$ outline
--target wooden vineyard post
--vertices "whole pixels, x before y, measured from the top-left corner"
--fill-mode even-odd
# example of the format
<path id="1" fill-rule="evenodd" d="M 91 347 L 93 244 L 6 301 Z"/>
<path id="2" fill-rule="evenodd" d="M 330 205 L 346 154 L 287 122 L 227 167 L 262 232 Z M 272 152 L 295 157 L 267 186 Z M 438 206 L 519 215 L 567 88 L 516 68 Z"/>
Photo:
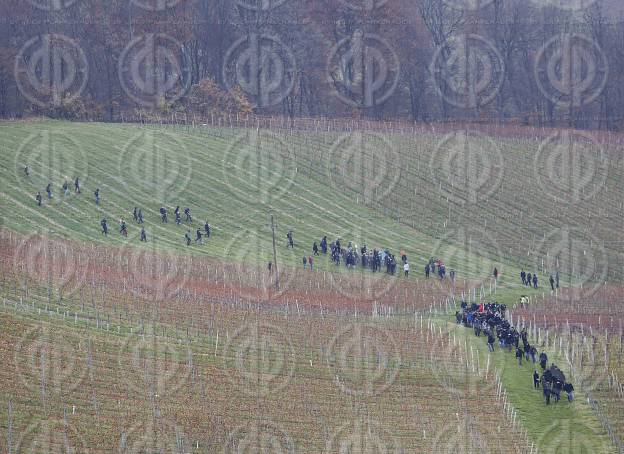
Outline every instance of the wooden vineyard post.
<path id="1" fill-rule="evenodd" d="M 274 223 L 274 218 L 272 214 L 271 215 L 271 226 L 272 236 L 273 258 L 273 267 L 275 271 L 275 284 L 276 290 L 279 290 L 279 274 L 277 265 L 276 254 L 275 232 Z"/>

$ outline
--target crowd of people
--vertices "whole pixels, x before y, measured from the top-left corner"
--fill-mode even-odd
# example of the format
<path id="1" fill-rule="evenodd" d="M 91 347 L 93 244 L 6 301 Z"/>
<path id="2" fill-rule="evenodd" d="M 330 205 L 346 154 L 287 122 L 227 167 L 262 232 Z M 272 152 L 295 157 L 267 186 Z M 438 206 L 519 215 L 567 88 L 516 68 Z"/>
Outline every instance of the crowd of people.
<path id="1" fill-rule="evenodd" d="M 134 220 L 140 227 L 139 237 L 141 242 L 148 242 L 147 233 L 144 226 L 144 216 L 141 208 L 134 207 L 132 214 Z M 197 227 L 195 233 L 195 244 L 204 244 L 204 238 L 210 238 L 212 229 L 207 220 L 202 227 Z M 100 220 L 101 234 L 107 236 L 110 232 L 109 225 L 109 221 L 105 217 Z M 124 237 L 128 237 L 128 227 L 124 219 L 120 218 L 118 222 L 119 232 Z M 194 223 L 190 208 L 186 207 L 183 212 L 185 217 L 184 222 L 190 226 Z M 159 211 L 162 224 L 168 222 L 168 209 L 162 206 Z M 61 187 L 64 198 L 70 195 L 68 179 L 66 177 Z M 180 211 L 180 206 L 177 206 L 174 211 L 176 225 L 180 225 L 183 223 Z M 79 177 L 74 177 L 74 194 L 81 194 L 81 186 Z M 48 183 L 45 189 L 48 201 L 51 201 L 54 197 L 51 183 Z M 184 241 L 188 247 L 192 243 L 191 232 L 189 228 L 184 235 Z M 101 202 L 100 189 L 96 188 L 94 192 L 94 196 L 95 204 L 99 206 Z M 35 196 L 35 200 L 38 206 L 42 206 L 43 202 L 43 198 L 38 191 Z M 29 168 L 25 165 L 24 172 L 26 177 L 30 176 Z"/>
<path id="2" fill-rule="evenodd" d="M 456 323 L 472 329 L 477 337 L 485 336 L 489 352 L 494 352 L 497 342 L 500 349 L 514 354 L 519 366 L 522 366 L 523 361 L 532 363 L 534 367 L 533 374 L 533 387 L 538 390 L 541 386 L 546 405 L 550 404 L 552 398 L 555 402 L 559 402 L 562 389 L 567 395 L 568 401 L 572 403 L 574 388 L 572 383 L 567 382 L 564 373 L 553 362 L 548 368 L 548 354 L 543 351 L 538 355 L 536 346 L 530 343 L 528 333 L 525 326 L 519 332 L 505 317 L 506 305 L 494 302 L 483 304 L 472 303 L 470 306 L 462 299 L 460 310 L 456 311 Z M 537 363 L 542 372 L 538 374 Z"/>

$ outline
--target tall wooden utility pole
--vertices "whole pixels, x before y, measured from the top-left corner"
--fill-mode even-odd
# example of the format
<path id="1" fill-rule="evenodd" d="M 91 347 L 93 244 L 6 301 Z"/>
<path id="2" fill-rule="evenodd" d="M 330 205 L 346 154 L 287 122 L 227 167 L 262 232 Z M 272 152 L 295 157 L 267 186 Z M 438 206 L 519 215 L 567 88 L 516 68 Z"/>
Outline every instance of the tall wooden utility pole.
<path id="1" fill-rule="evenodd" d="M 276 247 L 275 235 L 274 218 L 272 214 L 271 215 L 271 226 L 272 234 L 273 256 L 273 267 L 275 271 L 275 286 L 276 290 L 279 290 L 279 273 L 277 264 Z"/>

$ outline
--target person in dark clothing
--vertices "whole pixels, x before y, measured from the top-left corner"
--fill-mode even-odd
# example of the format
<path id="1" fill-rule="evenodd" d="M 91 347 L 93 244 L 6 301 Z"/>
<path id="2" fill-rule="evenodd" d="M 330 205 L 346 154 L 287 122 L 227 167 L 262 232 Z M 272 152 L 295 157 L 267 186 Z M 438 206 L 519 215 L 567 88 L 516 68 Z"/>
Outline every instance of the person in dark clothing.
<path id="1" fill-rule="evenodd" d="M 163 223 L 167 223 L 167 211 L 165 207 L 161 207 L 159 211 L 161 216 L 161 222 Z"/>
<path id="2" fill-rule="evenodd" d="M 527 277 L 525 285 L 529 286 L 531 285 L 532 277 L 531 273 L 527 273 Z"/>
<path id="3" fill-rule="evenodd" d="M 267 269 L 268 267 L 269 274 L 272 274 L 272 262 L 268 262 Z"/>
<path id="4" fill-rule="evenodd" d="M 316 242 L 314 242 L 313 245 L 312 249 L 314 254 L 315 255 L 319 255 L 318 251 L 318 247 Z"/>
<path id="5" fill-rule="evenodd" d="M 51 183 L 48 183 L 48 184 L 45 189 L 47 194 L 48 199 L 52 199 L 53 195 L 52 196 Z"/>
<path id="6" fill-rule="evenodd" d="M 140 237 L 140 241 L 145 242 L 147 242 L 146 232 L 144 228 L 145 227 L 141 227 Z"/>
<path id="7" fill-rule="evenodd" d="M 325 254 L 327 253 L 327 240 L 326 236 L 323 236 L 320 243 L 322 253 Z"/>
<path id="8" fill-rule="evenodd" d="M 518 360 L 519 365 L 522 366 L 522 359 L 524 355 L 524 353 L 520 347 L 516 347 L 516 353 L 515 355 Z"/>
<path id="9" fill-rule="evenodd" d="M 531 346 L 530 349 L 530 356 L 533 364 L 537 363 L 536 362 L 537 349 L 533 346 Z"/>
<path id="10" fill-rule="evenodd" d="M 181 217 L 178 209 L 174 213 L 175 217 L 175 221 L 176 225 L 181 225 Z"/>
<path id="11" fill-rule="evenodd" d="M 204 227 L 205 235 L 207 239 L 208 237 L 209 239 L 210 235 L 211 228 L 208 222 L 206 220 Z"/>
<path id="12" fill-rule="evenodd" d="M 25 177 L 29 178 L 28 177 L 30 176 L 29 171 L 29 167 L 27 166 L 24 167 L 24 171 Z"/>
<path id="13" fill-rule="evenodd" d="M 99 188 L 96 188 L 95 192 L 94 190 L 95 201 L 96 205 L 99 205 L 100 201 L 100 199 Z"/>
<path id="14" fill-rule="evenodd" d="M 524 270 L 522 270 L 520 274 L 520 275 L 522 282 L 523 285 L 526 285 L 526 274 Z"/>
<path id="15" fill-rule="evenodd" d="M 455 315 L 456 319 L 456 322 L 458 325 L 461 324 L 462 318 L 462 314 L 458 311 L 456 311 Z"/>
<path id="16" fill-rule="evenodd" d="M 533 376 L 533 380 L 534 388 L 537 389 L 539 388 L 540 384 L 540 378 L 538 373 L 537 370 L 534 370 Z"/>
<path id="17" fill-rule="evenodd" d="M 40 193 L 41 192 L 37 192 L 35 198 L 38 206 L 41 206 L 42 204 L 42 197 Z"/>
<path id="18" fill-rule="evenodd" d="M 138 221 L 138 210 L 136 206 L 135 206 L 133 210 L 133 219 L 134 221 Z"/>
<path id="19" fill-rule="evenodd" d="M 307 267 L 307 257 L 305 256 L 303 256 L 303 269 L 305 270 Z"/>
<path id="20" fill-rule="evenodd" d="M 180 206 L 176 206 L 175 211 L 174 209 L 174 214 L 175 214 L 179 215 L 180 213 Z"/>
<path id="21" fill-rule="evenodd" d="M 570 383 L 565 383 L 563 387 L 563 390 L 566 392 L 567 396 L 569 402 L 572 402 L 574 397 L 573 394 L 574 388 L 572 384 Z"/>
<path id="22" fill-rule="evenodd" d="M 63 192 L 64 192 L 64 196 L 68 196 L 69 194 L 69 186 L 67 180 L 65 180 L 62 186 Z"/>
<path id="23" fill-rule="evenodd" d="M 185 238 L 187 247 L 188 246 L 190 246 L 191 242 L 190 231 L 187 231 L 187 233 L 185 233 Z"/>
<path id="24" fill-rule="evenodd" d="M 106 218 L 105 218 L 101 220 L 102 234 L 107 235 L 108 233 L 108 229 L 107 222 Z"/>
<path id="25" fill-rule="evenodd" d="M 77 177 L 76 176 L 74 184 L 75 188 L 75 193 L 81 194 L 79 178 Z"/>
<path id="26" fill-rule="evenodd" d="M 122 219 L 120 219 L 120 223 L 119 224 L 120 228 L 120 232 L 123 236 L 127 236 L 127 229 L 125 221 Z"/>
<path id="27" fill-rule="evenodd" d="M 138 221 L 139 224 L 143 224 L 144 222 L 142 211 L 140 208 L 137 215 Z"/>
<path id="28" fill-rule="evenodd" d="M 556 379 L 552 387 L 552 393 L 554 397 L 556 404 L 558 401 L 559 403 L 562 384 L 557 380 Z"/>
<path id="29" fill-rule="evenodd" d="M 548 358 L 547 354 L 545 352 L 541 352 L 539 356 L 540 367 L 544 370 L 546 369 L 546 366 Z"/>
<path id="30" fill-rule="evenodd" d="M 425 277 L 428 278 L 429 278 L 430 272 L 430 267 L 428 262 L 425 267 Z"/>
<path id="31" fill-rule="evenodd" d="M 543 380 L 544 377 L 542 377 L 542 382 L 543 394 L 545 398 L 546 405 L 550 405 L 550 398 L 551 392 L 550 383 L 547 381 Z"/>
<path id="32" fill-rule="evenodd" d="M 286 236 L 287 236 L 288 243 L 288 247 L 289 246 L 294 249 L 294 243 L 292 231 L 289 231 Z"/>
<path id="33" fill-rule="evenodd" d="M 192 223 L 192 217 L 190 212 L 190 208 L 186 207 L 188 208 L 185 208 L 184 213 L 186 217 L 186 222 Z"/>
<path id="34" fill-rule="evenodd" d="M 556 271 L 555 278 L 555 285 L 558 290 L 559 287 L 559 273 L 560 272 Z"/>
<path id="35" fill-rule="evenodd" d="M 537 289 L 538 287 L 538 278 L 536 274 L 534 272 L 533 277 L 533 285 L 534 289 Z"/>
<path id="36" fill-rule="evenodd" d="M 494 345 L 495 339 L 492 333 L 488 332 L 487 337 L 487 342 L 488 350 L 491 352 L 495 351 L 494 350 Z"/>
<path id="37" fill-rule="evenodd" d="M 555 287 L 554 286 L 555 281 L 551 273 L 549 280 L 551 286 L 551 290 L 554 291 Z"/>
<path id="38" fill-rule="evenodd" d="M 493 276 L 495 280 L 498 278 L 498 271 L 496 267 L 495 267 L 493 271 Z"/>
<path id="39" fill-rule="evenodd" d="M 203 244 L 202 235 L 202 231 L 199 229 L 201 228 L 197 228 L 196 233 L 196 243 L 201 244 Z"/>

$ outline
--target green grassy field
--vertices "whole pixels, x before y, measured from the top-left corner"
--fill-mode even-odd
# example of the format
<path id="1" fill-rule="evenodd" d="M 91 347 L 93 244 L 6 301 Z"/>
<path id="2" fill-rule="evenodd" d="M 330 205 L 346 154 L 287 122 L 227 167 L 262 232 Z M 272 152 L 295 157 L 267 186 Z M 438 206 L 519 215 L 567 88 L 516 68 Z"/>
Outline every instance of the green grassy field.
<path id="1" fill-rule="evenodd" d="M 125 246 L 156 252 L 200 256 L 235 263 L 243 261 L 264 266 L 272 257 L 270 214 L 276 216 L 278 263 L 295 269 L 323 235 L 360 245 L 406 252 L 417 277 L 429 256 L 439 257 L 462 278 L 483 283 L 486 295 L 512 306 L 523 293 L 538 299 L 544 291 L 517 286 L 519 270 L 538 271 L 543 287 L 557 257 L 563 286 L 622 281 L 623 166 L 608 146 L 589 183 L 584 182 L 569 200 L 557 185 L 551 194 L 539 180 L 553 171 L 540 157 L 540 140 L 469 137 L 469 143 L 486 154 L 457 168 L 445 155 L 456 150 L 461 136 L 429 133 L 417 135 L 220 129 L 38 121 L 0 124 L 0 201 L 3 228 L 26 235 L 42 233 L 85 244 Z M 540 394 L 531 389 L 529 365 L 518 368 L 513 357 L 498 351 L 488 357 L 484 342 L 446 316 L 422 311 L 385 320 L 383 330 L 399 341 L 400 375 L 384 398 L 351 396 L 333 370 L 327 355 L 345 326 L 380 323 L 379 318 L 356 319 L 320 314 L 298 315 L 299 308 L 265 313 L 230 302 L 202 307 L 181 300 L 160 302 L 156 319 L 148 301 L 126 296 L 121 288 L 93 287 L 84 293 L 87 304 L 75 294 L 65 300 L 50 296 L 43 283 L 27 281 L 22 270 L 3 276 L 2 332 L 4 353 L 12 364 L 1 377 L 8 384 L 16 367 L 29 384 L 23 392 L 13 386 L 0 399 L 2 415 L 13 412 L 15 431 L 9 430 L 11 418 L 0 420 L 2 434 L 21 432 L 32 438 L 27 428 L 47 419 L 48 404 L 58 426 L 67 418 L 89 444 L 107 440 L 107 449 L 122 446 L 121 452 L 222 452 L 250 419 L 269 420 L 291 435 L 298 452 L 345 452 L 333 444 L 336 437 L 361 437 L 362 426 L 375 429 L 381 452 L 447 452 L 528 452 L 530 442 L 542 452 L 566 452 L 580 444 L 589 452 L 611 452 L 610 440 L 579 389 L 576 403 L 545 407 Z M 219 361 L 220 353 L 245 325 L 256 320 L 283 333 L 268 335 L 257 356 L 291 353 L 298 359 L 280 398 L 263 396 L 257 401 L 233 389 L 226 379 L 249 365 L 238 360 Z M 46 335 L 41 341 L 57 361 L 66 360 L 83 374 L 80 388 L 63 392 L 64 365 L 46 364 L 36 353 L 25 373 L 18 364 L 30 357 L 13 351 L 35 334 L 45 319 Z M 499 370 L 509 403 L 516 410 L 519 426 L 505 418 L 507 409 L 491 387 L 479 385 L 480 375 L 470 375 L 463 361 L 473 350 L 481 363 Z M 177 372 L 191 370 L 168 399 L 155 398 L 149 386 L 159 388 L 158 361 Z M 378 377 L 380 356 L 366 346 L 364 355 L 344 359 L 355 377 Z M 204 245 L 185 246 L 183 235 L 209 221 L 214 233 Z M 124 369 L 138 369 L 138 392 L 129 403 L 120 403 L 126 391 Z M 141 362 L 117 345 L 146 331 L 138 350 L 153 362 Z M 143 210 L 149 243 L 142 245 L 131 212 L 136 205 Z M 172 217 L 174 206 L 191 207 L 194 225 L 176 226 Z M 124 440 L 126 436 L 142 447 L 133 431 L 152 433 L 152 449 L 131 449 Z M 433 333 L 439 330 L 465 343 L 465 351 L 449 350 Z M 260 382 L 283 375 L 283 361 L 253 377 Z M 161 422 L 161 413 L 179 422 L 186 436 L 170 438 L 178 430 Z M 179 352 L 183 341 L 191 342 L 192 366 L 185 355 L 168 358 L 168 352 Z M 314 266 L 330 273 L 345 272 L 321 257 Z M 490 295 L 491 272 L 495 265 L 501 273 L 496 295 Z M 129 224 L 128 239 L 117 233 L 116 221 L 123 217 Z M 169 210 L 169 223 L 162 225 L 157 209 L 164 204 Z M 98 222 L 107 217 L 112 234 L 104 238 Z M 453 395 L 442 383 L 460 381 L 459 395 Z M 286 231 L 294 231 L 295 250 L 286 248 Z M 72 194 L 64 198 L 60 186 L 67 176 Z M 73 194 L 73 177 L 81 178 L 82 194 Z M 94 340 L 94 367 L 84 339 Z M 0 438 L 0 447 L 20 445 L 6 436 Z M 48 201 L 44 190 L 49 181 L 53 186 L 54 198 Z M 37 208 L 33 194 L 41 190 L 44 205 Z M 60 391 L 43 403 L 46 387 Z M 101 431 L 90 429 L 93 418 L 101 418 Z M 102 203 L 97 207 L 92 193 L 100 187 Z M 36 374 L 52 370 L 49 384 Z M 464 432 L 481 432 L 483 439 L 466 437 Z M 78 407 L 78 416 L 66 416 L 72 404 Z M 486 160 L 487 175 L 478 174 Z M 107 367 L 111 360 L 125 365 Z M 285 402 L 298 402 L 290 411 Z M 331 407 L 341 408 L 336 418 Z M 449 296 L 440 292 L 439 303 Z M 210 398 L 218 401 L 211 410 Z"/>

